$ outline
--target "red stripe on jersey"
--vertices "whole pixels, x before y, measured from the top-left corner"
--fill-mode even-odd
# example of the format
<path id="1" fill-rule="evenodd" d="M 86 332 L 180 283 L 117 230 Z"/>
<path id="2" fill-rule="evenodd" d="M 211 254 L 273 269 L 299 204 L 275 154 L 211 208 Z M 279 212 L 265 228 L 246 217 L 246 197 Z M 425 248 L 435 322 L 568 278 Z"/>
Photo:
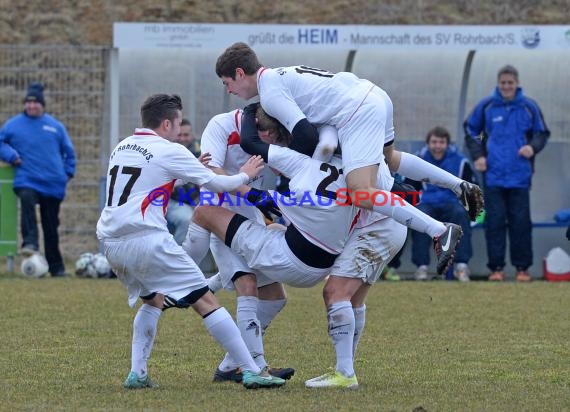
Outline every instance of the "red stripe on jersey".
<path id="1" fill-rule="evenodd" d="M 229 135 L 227 143 L 228 146 L 233 145 L 239 145 L 240 143 L 240 136 L 238 132 L 236 131 L 234 131 Z"/>
<path id="2" fill-rule="evenodd" d="M 143 201 L 141 205 L 141 212 L 143 219 L 147 209 L 151 204 L 151 200 L 155 201 L 161 196 L 163 197 L 161 201 L 163 209 L 163 215 L 165 216 L 168 204 L 169 197 L 172 192 L 175 184 L 175 180 L 171 181 L 159 187 L 154 189 Z M 168 193 L 169 196 L 166 200 L 164 197 L 164 193 Z M 153 192 L 157 194 L 156 198 L 152 196 Z"/>
<path id="3" fill-rule="evenodd" d="M 350 226 L 349 233 L 351 233 L 358 221 L 360 217 L 361 213 L 361 209 L 359 209 L 357 213 L 354 217 L 352 221 Z"/>

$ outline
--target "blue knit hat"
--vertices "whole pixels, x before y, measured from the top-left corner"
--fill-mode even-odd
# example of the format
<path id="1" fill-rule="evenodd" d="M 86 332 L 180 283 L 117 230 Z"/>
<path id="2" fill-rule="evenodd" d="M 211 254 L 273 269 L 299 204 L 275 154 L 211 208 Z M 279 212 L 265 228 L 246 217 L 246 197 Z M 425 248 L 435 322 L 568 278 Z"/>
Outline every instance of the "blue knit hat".
<path id="1" fill-rule="evenodd" d="M 44 106 L 45 106 L 45 102 L 43 92 L 44 88 L 43 84 L 38 82 L 34 82 L 29 85 L 26 95 L 24 99 L 24 102 L 29 101 L 36 101 Z"/>

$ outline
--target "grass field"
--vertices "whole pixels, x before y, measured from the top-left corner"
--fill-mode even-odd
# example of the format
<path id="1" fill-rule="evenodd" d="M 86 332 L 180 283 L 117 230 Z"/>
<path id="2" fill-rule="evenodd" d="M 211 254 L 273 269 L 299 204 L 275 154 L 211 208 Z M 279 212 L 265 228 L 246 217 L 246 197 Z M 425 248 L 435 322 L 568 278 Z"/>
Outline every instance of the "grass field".
<path id="1" fill-rule="evenodd" d="M 295 367 L 298 373 L 281 389 L 249 391 L 234 383 L 215 384 L 211 382 L 212 373 L 223 354 L 192 311 L 170 310 L 162 316 L 149 373 L 161 386 L 157 390 L 127 391 L 120 386 L 130 367 L 130 332 L 134 312 L 126 304 L 126 293 L 117 280 L 59 279 L 27 280 L 14 275 L 0 275 L 1 302 L 0 375 L 0 410 L 178 410 L 223 411 L 227 410 L 326 411 L 410 411 L 415 410 L 442 411 L 570 411 L 570 283 L 496 284 L 482 282 L 378 283 L 369 295 L 366 328 L 357 356 L 356 367 L 360 387 L 357 391 L 304 389 L 304 381 L 334 367 L 333 351 L 326 330 L 326 321 L 319 286 L 308 290 L 288 288 L 289 304 L 271 326 L 266 337 L 266 357 L 273 365 Z M 234 297 L 223 292 L 219 298 L 233 313 Z"/>

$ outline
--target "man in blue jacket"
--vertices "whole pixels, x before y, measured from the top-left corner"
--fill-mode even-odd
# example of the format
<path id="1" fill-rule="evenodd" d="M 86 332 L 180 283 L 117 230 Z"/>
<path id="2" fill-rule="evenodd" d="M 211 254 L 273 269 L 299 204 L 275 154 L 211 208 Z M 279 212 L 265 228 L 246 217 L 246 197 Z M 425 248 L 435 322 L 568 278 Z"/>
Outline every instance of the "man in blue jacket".
<path id="1" fill-rule="evenodd" d="M 63 259 L 59 249 L 59 238 L 58 233 L 60 204 L 64 198 L 67 183 L 75 174 L 76 159 L 72 143 L 63 124 L 45 112 L 45 103 L 42 83 L 32 83 L 28 88 L 24 101 L 24 111 L 8 120 L 0 130 L 0 159 L 16 167 L 14 190 L 20 200 L 21 210 L 21 233 L 23 241 L 22 254 L 29 255 L 38 251 L 39 247 L 35 206 L 39 203 L 44 240 L 45 257 L 48 262 L 51 276 L 66 276 Z"/>
<path id="2" fill-rule="evenodd" d="M 470 280 L 470 273 L 468 262 L 472 256 L 471 233 L 471 228 L 469 216 L 465 209 L 456 196 L 451 190 L 430 184 L 423 183 L 421 200 L 417 207 L 425 213 L 436 219 L 461 225 L 463 232 L 463 236 L 456 250 L 454 261 L 454 275 L 459 281 L 466 282 Z M 436 126 L 426 134 L 426 144 L 417 155 L 424 160 L 466 181 L 475 183 L 472 169 L 466 158 L 457 150 L 456 146 L 450 144 L 450 134 L 448 130 L 440 126 Z M 430 260 L 429 252 L 432 241 L 429 237 L 416 231 L 412 231 L 412 262 L 418 267 L 415 276 L 416 280 L 428 280 L 428 267 Z"/>
<path id="3" fill-rule="evenodd" d="M 524 95 L 519 83 L 518 71 L 513 66 L 507 65 L 498 71 L 498 84 L 493 94 L 479 102 L 465 122 L 466 142 L 474 162 L 475 169 L 483 173 L 486 210 L 486 223 L 485 230 L 488 258 L 488 266 L 491 272 L 488 280 L 501 281 L 505 278 L 504 272 L 506 247 L 506 233 L 508 228 L 511 263 L 516 269 L 516 281 L 527 282 L 533 280 L 527 270 L 533 264 L 532 249 L 532 230 L 529 195 L 535 155 L 543 149 L 550 134 L 538 104 Z"/>

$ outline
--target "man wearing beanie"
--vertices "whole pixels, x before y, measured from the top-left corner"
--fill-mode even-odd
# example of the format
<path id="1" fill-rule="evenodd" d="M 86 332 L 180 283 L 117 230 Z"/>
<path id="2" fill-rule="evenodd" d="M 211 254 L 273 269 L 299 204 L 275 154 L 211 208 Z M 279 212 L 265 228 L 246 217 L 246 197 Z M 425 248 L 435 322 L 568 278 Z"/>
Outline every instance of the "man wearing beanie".
<path id="1" fill-rule="evenodd" d="M 44 240 L 44 251 L 51 275 L 55 277 L 66 276 L 63 259 L 59 247 L 59 238 L 58 233 L 60 205 L 64 198 L 67 182 L 74 176 L 76 161 L 72 143 L 63 124 L 45 112 L 44 87 L 41 83 L 31 83 L 23 100 L 24 111 L 6 121 L 0 131 L 0 159 L 15 166 L 14 191 L 20 200 L 21 216 L 22 254 L 29 255 L 39 251 L 38 230 L 35 207 L 39 204 Z"/>

